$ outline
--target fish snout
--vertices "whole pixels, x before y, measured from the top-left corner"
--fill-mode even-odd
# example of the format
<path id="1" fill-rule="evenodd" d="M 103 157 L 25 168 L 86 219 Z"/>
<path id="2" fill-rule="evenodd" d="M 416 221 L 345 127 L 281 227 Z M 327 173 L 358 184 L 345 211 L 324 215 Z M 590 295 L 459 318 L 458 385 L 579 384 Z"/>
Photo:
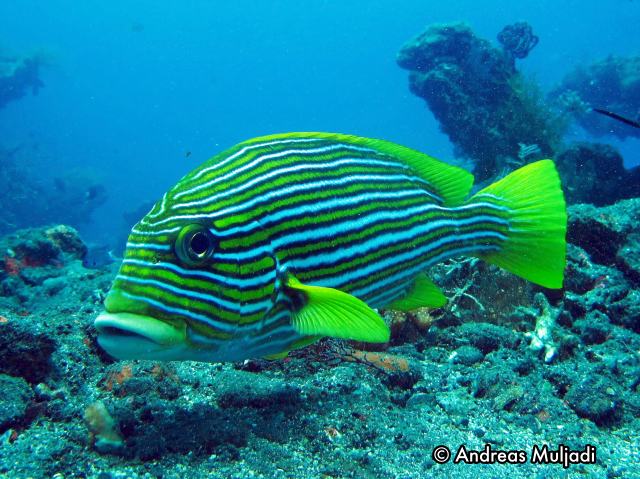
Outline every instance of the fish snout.
<path id="1" fill-rule="evenodd" d="M 163 359 L 163 353 L 184 345 L 186 340 L 186 325 L 182 322 L 172 324 L 152 317 L 123 312 L 114 313 L 103 312 L 95 319 L 94 324 L 98 332 L 98 343 L 107 353 L 118 359 Z"/>

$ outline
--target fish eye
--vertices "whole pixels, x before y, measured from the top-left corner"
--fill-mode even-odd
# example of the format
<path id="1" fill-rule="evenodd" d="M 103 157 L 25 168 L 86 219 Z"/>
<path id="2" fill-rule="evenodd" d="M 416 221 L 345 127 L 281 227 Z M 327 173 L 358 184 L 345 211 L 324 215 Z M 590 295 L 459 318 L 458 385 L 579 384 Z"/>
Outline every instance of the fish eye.
<path id="1" fill-rule="evenodd" d="M 186 225 L 180 232 L 176 240 L 175 249 L 177 255 L 181 262 L 189 266 L 199 266 L 206 263 L 211 256 L 214 250 L 214 238 L 208 229 L 200 225 Z"/>
<path id="2" fill-rule="evenodd" d="M 189 247 L 190 251 L 199 256 L 205 254 L 209 249 L 211 245 L 210 239 L 207 235 L 202 232 L 197 232 L 191 237 Z"/>

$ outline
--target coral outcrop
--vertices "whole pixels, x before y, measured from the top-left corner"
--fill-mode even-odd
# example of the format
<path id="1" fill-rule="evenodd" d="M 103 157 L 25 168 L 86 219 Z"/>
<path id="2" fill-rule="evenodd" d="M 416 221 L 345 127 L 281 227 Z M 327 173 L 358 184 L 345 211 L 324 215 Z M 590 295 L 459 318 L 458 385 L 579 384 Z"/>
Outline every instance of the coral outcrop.
<path id="1" fill-rule="evenodd" d="M 478 37 L 466 24 L 433 25 L 404 45 L 398 54 L 397 61 L 401 67 L 410 70 L 409 83 L 411 92 L 424 99 L 459 154 L 472 160 L 475 164 L 474 174 L 480 182 L 528 160 L 550 156 L 560 138 L 560 124 L 558 119 L 546 106 L 535 85 L 525 80 L 515 69 L 514 59 L 525 57 L 538 41 L 529 25 L 520 23 L 507 27 L 499 34 L 504 49 L 496 48 L 488 41 Z"/>

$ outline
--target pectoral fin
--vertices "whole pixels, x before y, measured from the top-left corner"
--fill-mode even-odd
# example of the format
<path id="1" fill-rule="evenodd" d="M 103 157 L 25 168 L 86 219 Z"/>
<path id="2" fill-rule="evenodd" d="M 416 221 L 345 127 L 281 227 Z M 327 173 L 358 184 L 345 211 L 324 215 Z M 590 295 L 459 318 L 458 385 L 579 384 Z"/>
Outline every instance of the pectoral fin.
<path id="1" fill-rule="evenodd" d="M 437 286 L 425 274 L 421 274 L 416 277 L 415 282 L 405 296 L 394 301 L 386 306 L 385 309 L 391 309 L 401 311 L 409 311 L 425 307 L 435 308 L 444 306 L 446 303 L 446 298 Z"/>
<path id="2" fill-rule="evenodd" d="M 389 328 L 380 316 L 364 302 L 353 296 L 336 289 L 302 284 L 295 278 L 289 275 L 286 281 L 287 294 L 291 295 L 294 302 L 297 306 L 292 318 L 292 324 L 298 333 L 305 336 L 326 336 L 368 342 L 380 343 L 389 341 L 390 333 Z"/>

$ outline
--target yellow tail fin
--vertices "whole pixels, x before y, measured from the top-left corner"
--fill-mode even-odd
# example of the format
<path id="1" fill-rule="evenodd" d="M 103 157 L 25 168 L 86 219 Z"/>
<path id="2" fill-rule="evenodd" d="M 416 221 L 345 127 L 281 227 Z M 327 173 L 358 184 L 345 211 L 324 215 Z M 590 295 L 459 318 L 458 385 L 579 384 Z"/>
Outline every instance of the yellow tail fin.
<path id="1" fill-rule="evenodd" d="M 468 203 L 482 201 L 497 204 L 510 209 L 508 239 L 500 251 L 480 256 L 483 260 L 501 267 L 521 277 L 547 288 L 561 288 L 566 261 L 566 235 L 567 219 L 565 199 L 560 184 L 560 178 L 552 160 L 542 160 L 524 166 L 480 191 L 468 200 Z"/>

